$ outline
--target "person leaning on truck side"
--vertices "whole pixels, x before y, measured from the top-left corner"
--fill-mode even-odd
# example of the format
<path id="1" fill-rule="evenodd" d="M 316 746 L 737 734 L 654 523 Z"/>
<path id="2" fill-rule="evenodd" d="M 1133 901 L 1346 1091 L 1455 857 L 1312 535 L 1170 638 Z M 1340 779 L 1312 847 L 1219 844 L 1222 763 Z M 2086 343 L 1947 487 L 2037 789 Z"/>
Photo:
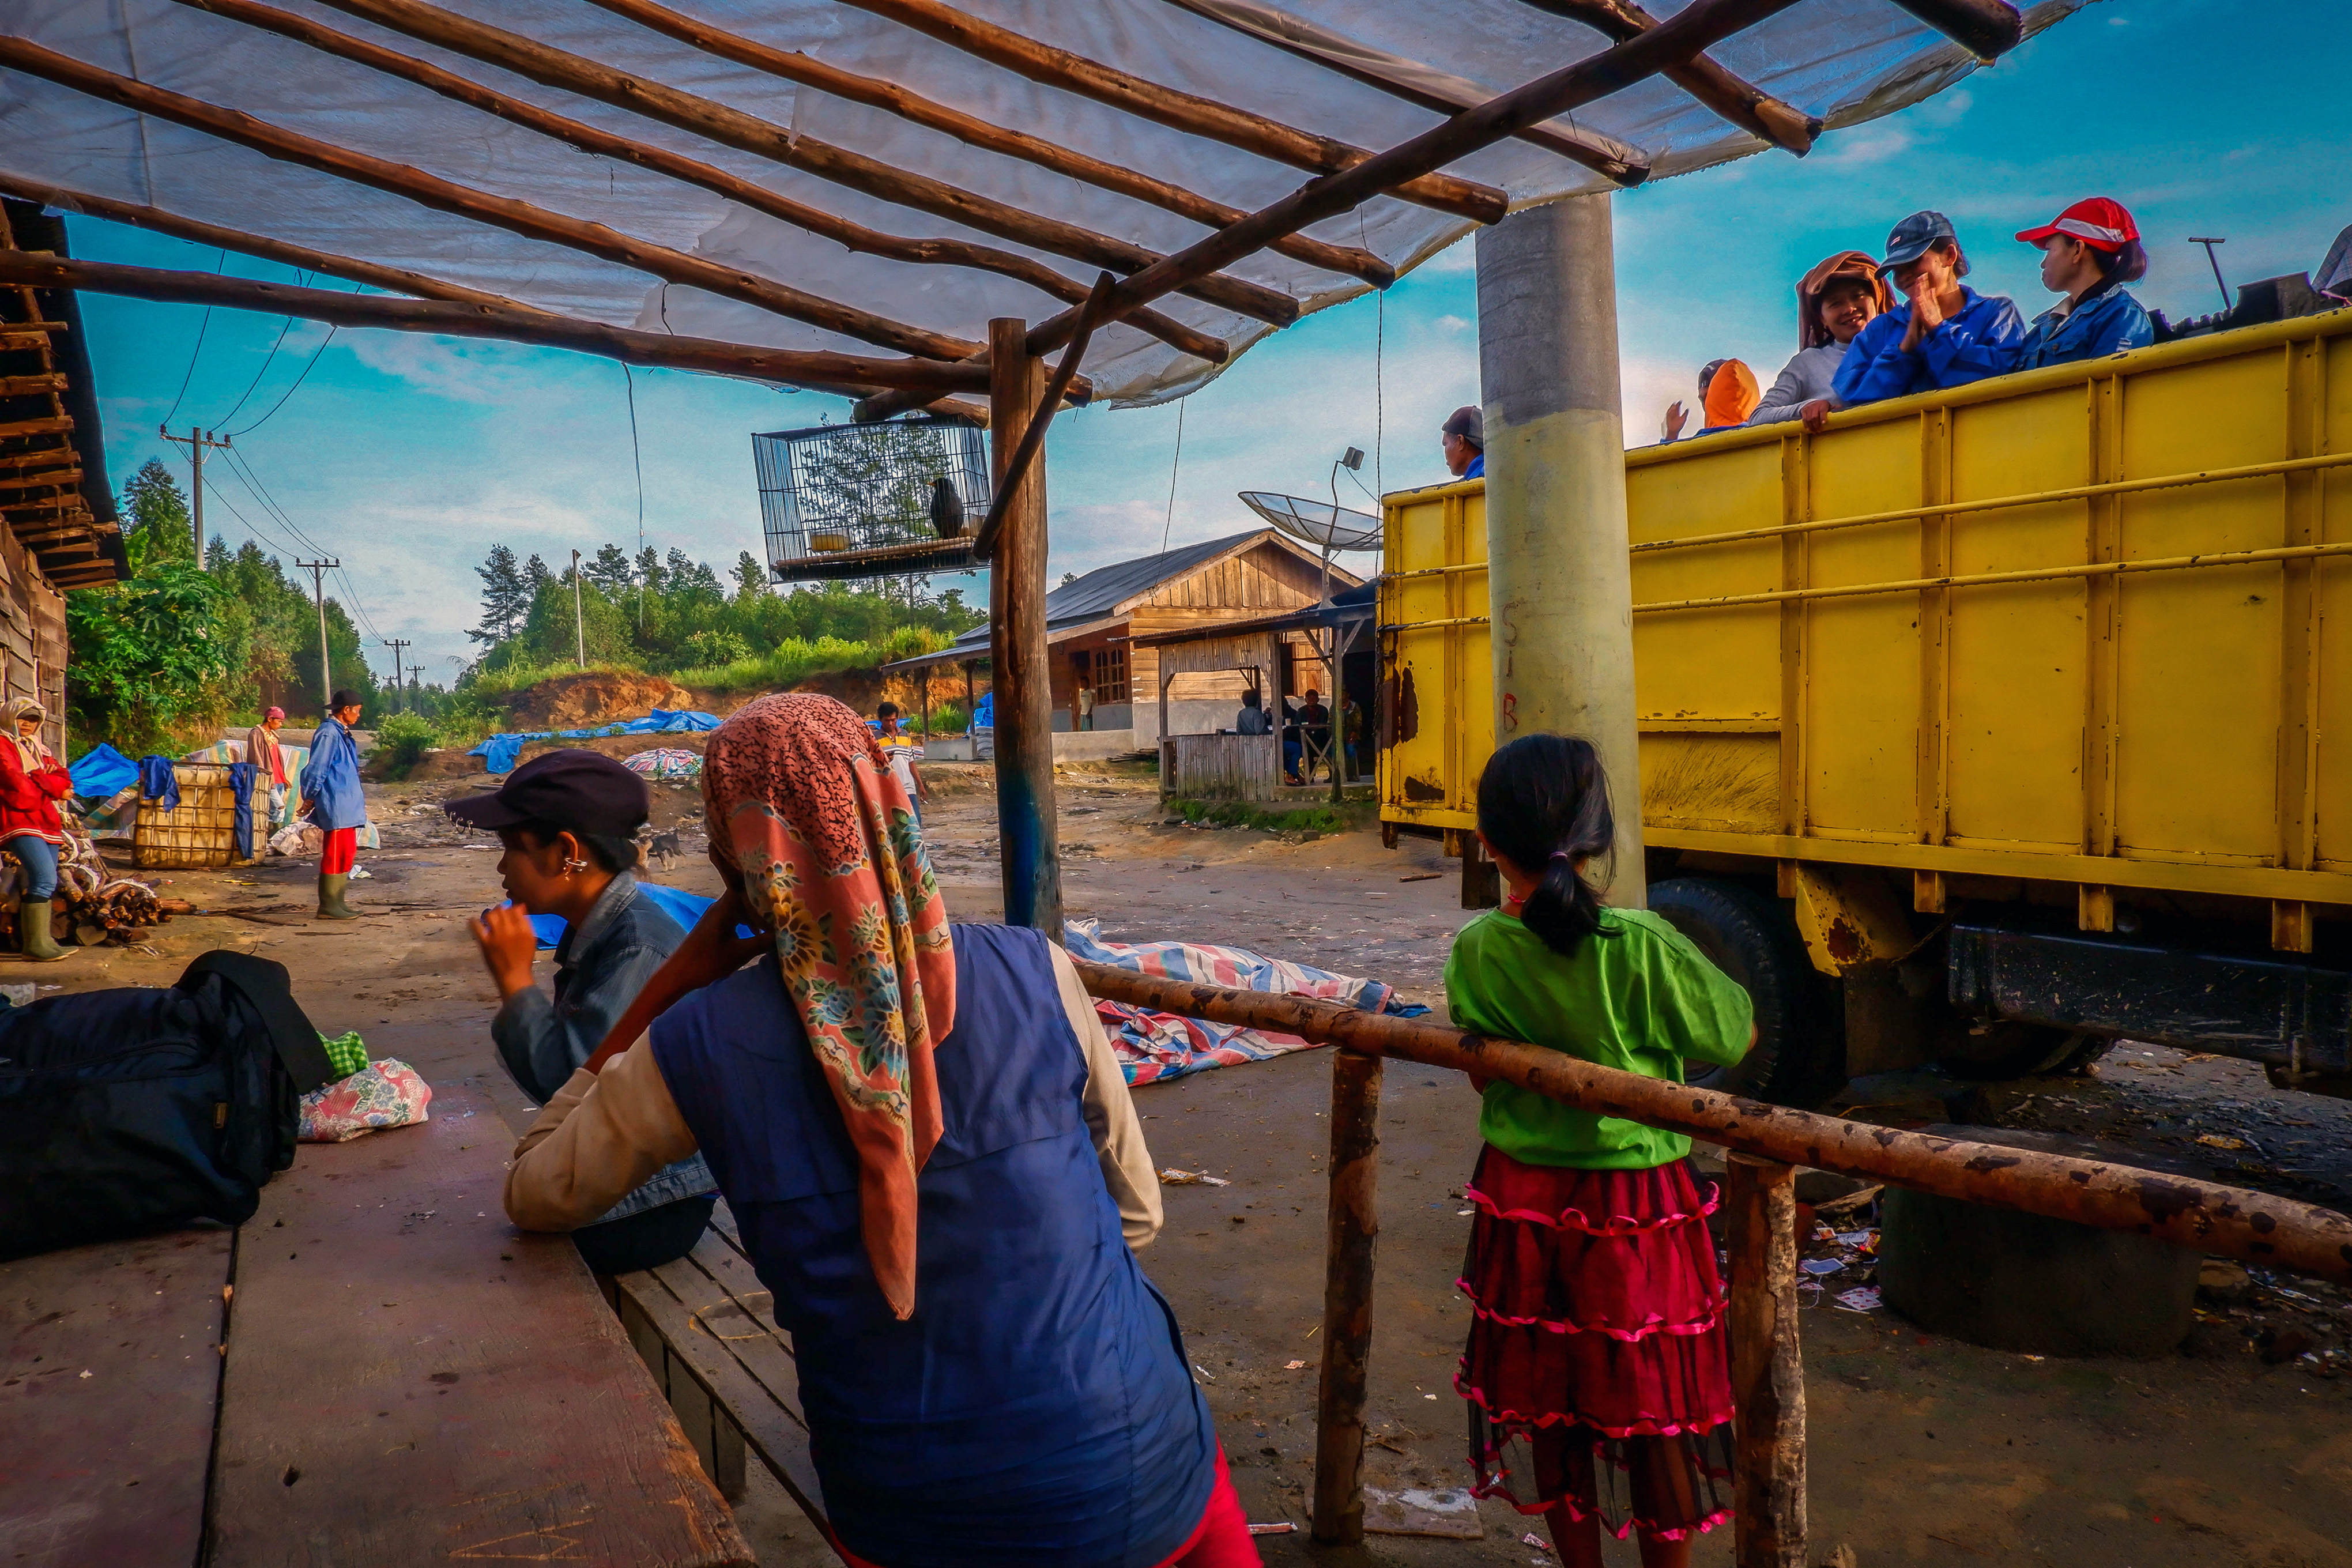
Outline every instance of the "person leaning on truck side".
<path id="1" fill-rule="evenodd" d="M 1854 338 L 1833 378 L 1832 397 L 1848 406 L 1928 391 L 1961 386 L 2013 370 L 2025 327 L 2014 303 L 2006 297 L 1980 295 L 1959 281 L 1970 268 L 1950 221 L 1939 212 L 1921 211 L 1903 219 L 1890 233 L 1882 266 L 1902 298 L 1890 310 L 1874 320 Z"/>
<path id="2" fill-rule="evenodd" d="M 2033 321 L 2020 346 L 2015 369 L 2025 370 L 2097 358 L 2149 345 L 2155 340 L 2148 312 L 2121 286 L 2143 277 L 2147 260 L 2135 220 L 2122 205 L 2103 196 L 2075 202 L 2048 224 L 2019 232 L 2015 238 L 2042 249 L 2041 278 L 2045 287 L 2066 297 Z"/>
<path id="3" fill-rule="evenodd" d="M 1832 395 L 1833 378 L 1852 342 L 1870 321 L 1892 307 L 1892 294 L 1874 258 L 1864 252 L 1848 249 L 1816 264 L 1796 286 L 1800 324 L 1800 352 L 1789 362 L 1746 423 L 1759 425 L 1801 419 L 1807 430 L 1818 433 L 1837 405 Z"/>
<path id="4" fill-rule="evenodd" d="M 1455 410 L 1442 425 L 1441 447 L 1449 473 L 1458 479 L 1484 478 L 1483 418 L 1481 409 L 1475 405 L 1465 405 Z"/>

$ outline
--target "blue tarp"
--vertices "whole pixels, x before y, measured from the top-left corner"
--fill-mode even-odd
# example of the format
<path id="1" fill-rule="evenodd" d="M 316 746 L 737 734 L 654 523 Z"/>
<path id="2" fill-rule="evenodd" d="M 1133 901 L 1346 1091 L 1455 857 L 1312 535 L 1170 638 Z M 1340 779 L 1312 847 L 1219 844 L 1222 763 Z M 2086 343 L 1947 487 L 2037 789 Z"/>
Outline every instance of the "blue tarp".
<path id="1" fill-rule="evenodd" d="M 485 757 L 488 773 L 499 775 L 512 771 L 522 747 L 529 742 L 556 738 L 583 739 L 639 734 L 709 731 L 719 728 L 720 721 L 716 716 L 700 711 L 653 710 L 643 718 L 598 728 L 556 731 L 503 732 L 490 737 L 467 753 Z"/>
<path id="2" fill-rule="evenodd" d="M 690 930 L 715 900 L 671 887 L 640 879 L 637 887 L 640 896 L 646 897 L 685 929 Z M 541 950 L 555 948 L 562 940 L 567 925 L 562 917 L 552 915 L 533 915 L 530 921 Z M 755 934 L 750 928 L 739 924 L 735 934 L 747 939 Z"/>
<path id="3" fill-rule="evenodd" d="M 71 764 L 69 771 L 74 792 L 90 801 L 104 801 L 139 779 L 138 765 L 110 744 L 101 742 Z"/>
<path id="4" fill-rule="evenodd" d="M 992 691 L 980 696 L 970 717 L 970 725 L 975 729 L 993 729 L 993 695 Z"/>

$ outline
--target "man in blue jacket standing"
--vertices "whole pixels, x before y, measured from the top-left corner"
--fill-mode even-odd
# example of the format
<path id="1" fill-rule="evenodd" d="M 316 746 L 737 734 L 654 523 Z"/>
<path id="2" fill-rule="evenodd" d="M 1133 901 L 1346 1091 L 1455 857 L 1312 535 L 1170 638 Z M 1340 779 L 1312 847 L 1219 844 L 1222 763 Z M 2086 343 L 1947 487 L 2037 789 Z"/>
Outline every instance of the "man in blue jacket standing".
<path id="1" fill-rule="evenodd" d="M 319 879 L 318 919 L 339 920 L 359 918 L 343 897 L 355 859 L 357 829 L 368 820 L 358 764 L 359 750 L 352 731 L 362 716 L 362 700 L 352 691 L 337 690 L 331 700 L 331 712 L 314 732 L 310 758 L 300 775 L 303 814 L 325 834 Z"/>
<path id="2" fill-rule="evenodd" d="M 1969 269 L 1950 221 L 1939 212 L 1922 211 L 1902 220 L 1890 234 L 1883 267 L 1902 299 L 1892 310 L 1872 320 L 1853 341 L 1833 379 L 1833 397 L 1844 406 L 1962 385 L 2014 370 L 2025 326 L 2013 302 L 2006 297 L 1980 295 L 1959 281 Z"/>

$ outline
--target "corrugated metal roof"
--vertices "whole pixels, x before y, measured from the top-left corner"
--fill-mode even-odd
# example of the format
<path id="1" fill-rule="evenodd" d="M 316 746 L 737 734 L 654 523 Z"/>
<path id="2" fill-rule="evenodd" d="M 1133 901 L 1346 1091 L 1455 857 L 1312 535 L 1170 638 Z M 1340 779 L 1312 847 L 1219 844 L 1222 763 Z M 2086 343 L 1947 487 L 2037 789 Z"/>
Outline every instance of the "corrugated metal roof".
<path id="1" fill-rule="evenodd" d="M 1283 537 L 1272 529 L 1260 529 L 1098 568 L 1049 593 L 1045 602 L 1048 631 L 1108 616 L 1117 605 L 1163 583 L 1186 574 L 1223 553 L 1259 539 L 1280 542 Z M 985 624 L 962 634 L 951 647 L 958 650 L 987 648 L 992 630 Z"/>

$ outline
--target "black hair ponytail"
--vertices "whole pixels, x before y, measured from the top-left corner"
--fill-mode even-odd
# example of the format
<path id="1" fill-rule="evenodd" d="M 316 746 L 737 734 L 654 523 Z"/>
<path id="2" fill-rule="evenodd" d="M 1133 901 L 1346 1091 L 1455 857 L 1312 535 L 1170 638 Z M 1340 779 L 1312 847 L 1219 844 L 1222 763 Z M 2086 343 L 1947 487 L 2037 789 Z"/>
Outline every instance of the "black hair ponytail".
<path id="1" fill-rule="evenodd" d="M 1586 936 L 1602 932 L 1599 891 L 1577 871 L 1578 862 L 1611 854 L 1615 831 L 1607 780 L 1595 748 L 1583 739 L 1538 732 L 1517 739 L 1494 752 L 1481 776 L 1477 791 L 1478 827 L 1491 847 L 1523 869 L 1538 874 L 1538 883 L 1521 907 L 1521 921 L 1558 954 L 1571 956 Z"/>

